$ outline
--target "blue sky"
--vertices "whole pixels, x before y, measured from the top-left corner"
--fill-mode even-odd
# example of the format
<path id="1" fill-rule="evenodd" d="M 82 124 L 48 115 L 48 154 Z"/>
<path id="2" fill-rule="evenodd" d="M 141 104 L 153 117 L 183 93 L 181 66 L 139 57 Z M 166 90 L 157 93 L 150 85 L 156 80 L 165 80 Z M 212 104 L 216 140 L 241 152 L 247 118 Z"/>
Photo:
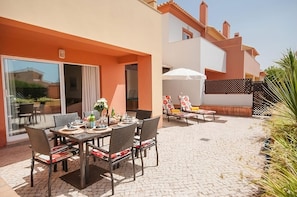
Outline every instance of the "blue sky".
<path id="1" fill-rule="evenodd" d="M 54 83 L 59 82 L 59 71 L 58 64 L 50 63 L 45 63 L 37 62 L 22 60 L 17 60 L 7 59 L 7 62 L 9 66 L 8 69 L 9 69 L 8 72 L 20 71 L 25 70 L 34 70 L 40 72 L 42 75 L 43 73 L 43 81 Z"/>
<path id="2" fill-rule="evenodd" d="M 204 1 L 208 6 L 208 25 L 214 27 L 219 30 L 222 30 L 222 25 L 225 20 L 230 24 L 230 37 L 234 37 L 234 33 L 238 32 L 243 39 L 243 44 L 256 48 L 260 55 L 255 58 L 260 64 L 262 70 L 276 64 L 274 62 L 279 60 L 286 53 L 288 49 L 297 50 L 297 0 L 206 0 Z M 177 4 L 194 17 L 199 20 L 199 7 L 202 0 L 174 0 Z M 158 5 L 169 0 L 157 0 Z"/>

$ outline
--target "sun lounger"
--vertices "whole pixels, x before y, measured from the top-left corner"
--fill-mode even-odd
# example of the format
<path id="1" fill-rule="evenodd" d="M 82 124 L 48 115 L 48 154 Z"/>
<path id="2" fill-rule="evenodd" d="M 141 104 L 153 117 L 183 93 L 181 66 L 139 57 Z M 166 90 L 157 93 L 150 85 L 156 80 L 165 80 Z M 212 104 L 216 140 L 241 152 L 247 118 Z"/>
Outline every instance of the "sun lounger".
<path id="1" fill-rule="evenodd" d="M 186 120 L 187 126 L 188 124 L 188 119 L 191 118 L 195 118 L 196 116 L 195 114 L 191 113 L 183 112 L 179 109 L 175 109 L 175 108 L 172 102 L 171 96 L 166 95 L 168 96 L 163 96 L 163 115 L 164 113 L 167 117 L 169 123 L 169 117 L 175 117 L 179 119 L 183 118 L 184 119 Z"/>
<path id="2" fill-rule="evenodd" d="M 216 112 L 217 111 L 209 110 L 202 109 L 198 107 L 193 107 L 188 96 L 186 95 L 179 95 L 179 98 L 182 111 L 185 112 L 199 114 L 203 116 L 203 120 L 205 121 L 205 115 L 211 115 L 213 116 L 213 120 L 215 120 L 215 116 Z"/>

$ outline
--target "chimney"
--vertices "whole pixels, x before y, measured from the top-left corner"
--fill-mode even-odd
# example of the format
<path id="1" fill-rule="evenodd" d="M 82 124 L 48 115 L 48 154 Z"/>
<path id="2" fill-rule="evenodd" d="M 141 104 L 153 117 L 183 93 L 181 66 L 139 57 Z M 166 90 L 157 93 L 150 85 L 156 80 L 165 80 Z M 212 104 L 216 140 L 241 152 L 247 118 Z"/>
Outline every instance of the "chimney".
<path id="1" fill-rule="evenodd" d="M 208 25 L 208 6 L 203 0 L 200 5 L 200 22 L 205 25 Z"/>
<path id="2" fill-rule="evenodd" d="M 231 37 L 230 36 L 230 24 L 226 21 L 224 21 L 223 26 L 223 35 L 227 38 Z"/>
<path id="3" fill-rule="evenodd" d="M 234 33 L 234 38 L 237 37 L 241 36 L 239 34 L 239 32 L 235 32 L 237 33 Z"/>

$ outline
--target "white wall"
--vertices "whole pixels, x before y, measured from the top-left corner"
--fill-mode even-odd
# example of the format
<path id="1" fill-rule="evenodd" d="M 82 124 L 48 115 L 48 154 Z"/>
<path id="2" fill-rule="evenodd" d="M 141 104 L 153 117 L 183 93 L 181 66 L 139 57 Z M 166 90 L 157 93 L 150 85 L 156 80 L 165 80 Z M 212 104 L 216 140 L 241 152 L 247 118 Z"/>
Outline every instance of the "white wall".
<path id="1" fill-rule="evenodd" d="M 189 68 L 197 71 L 201 73 L 205 74 L 205 68 L 208 68 L 222 72 L 226 70 L 226 53 L 222 50 L 200 37 L 191 39 L 185 40 L 163 44 L 163 64 L 172 66 L 173 69 L 182 67 L 185 68 Z M 189 95 L 193 104 L 198 105 L 202 104 L 202 96 L 204 88 L 204 81 L 200 81 L 196 80 L 192 81 L 173 81 L 163 80 L 163 95 L 171 95 L 176 105 L 180 102 L 174 99 L 182 92 L 187 95 Z"/>
<path id="2" fill-rule="evenodd" d="M 203 105 L 210 105 L 229 106 L 248 106 L 252 107 L 253 99 L 253 94 L 205 94 L 203 97 Z"/>
<path id="3" fill-rule="evenodd" d="M 204 84 L 204 80 L 201 81 L 197 80 L 177 80 L 179 81 L 171 80 L 163 80 L 163 95 L 170 95 L 174 104 L 180 104 L 180 102 L 178 98 L 179 95 L 188 95 L 192 104 L 195 105 L 200 105 L 201 103 L 201 96 L 202 98 L 201 89 L 201 84 Z"/>
<path id="4" fill-rule="evenodd" d="M 169 13 L 167 13 L 162 16 L 167 22 L 167 26 L 168 32 L 169 33 L 166 40 L 164 41 L 169 42 L 173 42 L 182 40 L 182 31 L 184 27 L 186 29 L 193 33 L 193 38 L 200 37 L 200 32 L 196 30 L 187 24 L 177 18 L 173 15 Z"/>
<path id="5" fill-rule="evenodd" d="M 200 54 L 201 60 L 200 58 L 201 64 L 201 70 L 208 69 L 221 72 L 226 72 L 226 52 L 220 48 L 213 44 L 207 41 L 206 39 L 202 38 L 201 39 L 200 43 L 201 45 L 201 56 Z"/>
<path id="6" fill-rule="evenodd" d="M 189 68 L 205 74 L 205 68 L 221 72 L 226 72 L 226 52 L 208 41 L 201 37 L 200 33 L 171 14 L 167 13 L 162 15 L 162 26 L 163 32 L 162 36 L 163 46 L 163 65 L 167 65 L 173 68 Z M 168 95 L 172 96 L 174 104 L 179 104 L 178 96 L 182 93 L 189 96 L 193 105 L 200 105 L 202 104 L 204 88 L 204 81 L 195 80 L 191 81 L 187 80 L 178 81 L 172 80 L 163 80 L 163 95 Z M 193 33 L 193 39 L 182 40 L 182 30 L 184 27 Z"/>
<path id="7" fill-rule="evenodd" d="M 172 66 L 174 70 L 174 68 L 189 68 L 195 70 L 204 74 L 204 70 L 200 70 L 200 38 L 198 38 L 168 43 L 164 46 L 163 59 L 163 63 Z M 192 81 L 186 80 L 179 81 L 171 80 L 173 81 L 163 80 L 163 95 L 170 95 L 173 97 L 173 101 L 177 104 L 179 103 L 177 96 L 182 92 L 190 96 L 191 94 L 191 99 L 198 105 L 202 99 L 202 94 L 201 83 L 197 80 Z"/>

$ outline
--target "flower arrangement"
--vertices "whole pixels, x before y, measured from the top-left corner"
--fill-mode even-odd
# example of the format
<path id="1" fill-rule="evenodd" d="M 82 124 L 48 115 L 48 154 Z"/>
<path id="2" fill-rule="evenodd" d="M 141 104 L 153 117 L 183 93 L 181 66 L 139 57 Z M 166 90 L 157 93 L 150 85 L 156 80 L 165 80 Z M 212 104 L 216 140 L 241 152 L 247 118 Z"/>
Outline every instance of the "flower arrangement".
<path id="1" fill-rule="evenodd" d="M 108 109 L 108 107 L 107 100 L 104 98 L 100 98 L 99 101 L 98 99 L 94 105 L 94 109 L 100 112 L 100 115 L 101 113 L 104 109 Z"/>

